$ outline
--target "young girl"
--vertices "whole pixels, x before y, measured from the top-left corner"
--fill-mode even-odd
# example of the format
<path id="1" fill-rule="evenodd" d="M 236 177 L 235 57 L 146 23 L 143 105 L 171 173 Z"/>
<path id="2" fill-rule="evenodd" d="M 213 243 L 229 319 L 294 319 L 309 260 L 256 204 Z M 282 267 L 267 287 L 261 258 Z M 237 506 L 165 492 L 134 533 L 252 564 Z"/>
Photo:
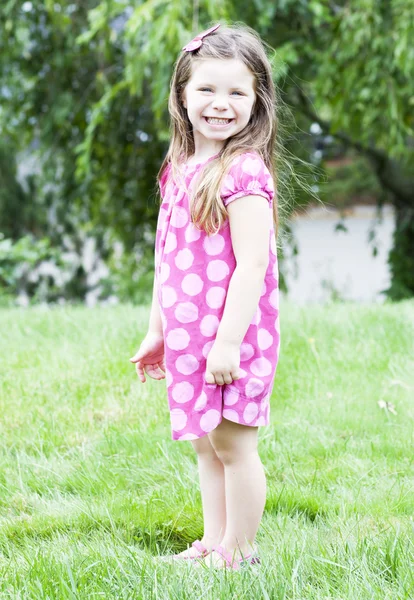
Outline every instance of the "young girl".
<path id="1" fill-rule="evenodd" d="M 154 290 L 148 332 L 132 360 L 142 383 L 146 374 L 153 379 L 166 379 L 173 440 L 190 440 L 197 454 L 204 521 L 204 536 L 175 558 L 238 570 L 240 566 L 260 561 L 254 541 L 264 510 L 266 495 L 265 473 L 257 449 L 258 428 L 269 424 L 269 401 L 274 381 L 280 346 L 279 324 L 278 271 L 275 237 L 278 221 L 275 193 L 273 160 L 276 131 L 275 91 L 269 62 L 262 43 L 254 30 L 244 26 L 220 28 L 219 24 L 200 34 L 184 47 L 173 74 L 169 104 L 172 134 L 169 150 L 158 174 L 162 200 L 156 233 Z"/>

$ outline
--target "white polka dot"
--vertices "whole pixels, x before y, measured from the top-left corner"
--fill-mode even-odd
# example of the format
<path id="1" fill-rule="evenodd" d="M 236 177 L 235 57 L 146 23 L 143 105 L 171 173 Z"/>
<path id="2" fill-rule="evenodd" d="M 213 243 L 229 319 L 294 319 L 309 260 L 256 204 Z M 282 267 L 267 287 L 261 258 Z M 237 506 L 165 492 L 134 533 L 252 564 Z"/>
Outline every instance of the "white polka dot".
<path id="1" fill-rule="evenodd" d="M 173 380 L 173 378 L 171 373 L 166 367 L 165 374 L 166 386 L 168 387 L 172 384 Z"/>
<path id="2" fill-rule="evenodd" d="M 239 399 L 239 392 L 238 390 L 233 388 L 225 387 L 223 395 L 223 399 L 224 405 L 229 406 L 236 404 Z"/>
<path id="3" fill-rule="evenodd" d="M 224 237 L 219 234 L 214 234 L 216 235 L 206 236 L 203 242 L 203 246 L 207 254 L 212 256 L 220 254 L 224 248 L 225 244 Z"/>
<path id="4" fill-rule="evenodd" d="M 247 376 L 247 372 L 244 370 L 240 368 L 239 369 L 239 373 L 238 371 L 239 379 L 239 380 L 242 379 Z"/>
<path id="5" fill-rule="evenodd" d="M 199 363 L 197 359 L 192 354 L 186 354 L 181 356 L 176 360 L 175 365 L 178 372 L 187 375 L 194 373 L 199 367 Z"/>
<path id="6" fill-rule="evenodd" d="M 187 382 L 180 382 L 175 385 L 172 389 L 172 398 L 178 403 L 182 404 L 188 402 L 193 398 L 194 392 L 194 387 L 191 383 Z"/>
<path id="7" fill-rule="evenodd" d="M 183 291 L 190 296 L 194 296 L 200 293 L 203 288 L 203 282 L 201 278 L 196 274 L 189 274 L 184 277 L 181 286 Z"/>
<path id="8" fill-rule="evenodd" d="M 162 230 L 165 220 L 167 213 L 166 209 L 165 209 L 161 207 L 159 213 L 157 224 L 157 228 L 158 230 Z"/>
<path id="9" fill-rule="evenodd" d="M 205 392 L 204 393 L 203 391 L 197 400 L 194 406 L 194 410 L 196 411 L 200 411 L 204 409 L 207 403 L 208 398 Z"/>
<path id="10" fill-rule="evenodd" d="M 274 278 L 275 278 L 277 282 L 279 277 L 278 268 L 278 264 L 279 263 L 275 262 L 272 269 L 272 273 Z"/>
<path id="11" fill-rule="evenodd" d="M 194 260 L 194 256 L 192 252 L 187 248 L 184 248 L 178 252 L 175 258 L 175 263 L 178 268 L 182 270 L 186 270 L 187 269 L 192 265 Z"/>
<path id="12" fill-rule="evenodd" d="M 260 328 L 258 332 L 258 340 L 259 346 L 261 350 L 265 350 L 269 348 L 272 345 L 273 341 L 273 337 L 266 329 L 262 328 Z"/>
<path id="13" fill-rule="evenodd" d="M 221 192 L 222 196 L 228 196 L 233 194 L 234 193 L 235 186 L 234 179 L 231 174 L 228 173 L 225 178 L 222 185 Z"/>
<path id="14" fill-rule="evenodd" d="M 260 411 L 264 411 L 268 405 L 270 398 L 270 393 L 267 393 L 262 399 L 260 405 Z"/>
<path id="15" fill-rule="evenodd" d="M 197 437 L 195 434 L 191 433 L 186 433 L 178 438 L 179 441 L 189 440 L 193 440 L 198 438 Z"/>
<path id="16" fill-rule="evenodd" d="M 229 271 L 229 267 L 225 261 L 219 260 L 214 260 L 209 262 L 207 266 L 207 276 L 210 281 L 220 281 L 224 279 L 228 275 Z"/>
<path id="17" fill-rule="evenodd" d="M 262 393 L 262 392 L 264 388 L 264 384 L 261 380 L 254 378 L 250 378 L 245 387 L 245 395 L 250 398 L 255 397 Z"/>
<path id="18" fill-rule="evenodd" d="M 245 361 L 250 359 L 254 354 L 254 349 L 252 345 L 248 343 L 242 343 L 240 349 L 240 357 L 241 361 Z"/>
<path id="19" fill-rule="evenodd" d="M 161 302 L 163 307 L 166 308 L 170 307 L 176 302 L 177 298 L 176 292 L 175 291 L 172 287 L 168 286 L 163 286 L 161 290 L 161 296 L 162 298 Z"/>
<path id="20" fill-rule="evenodd" d="M 260 325 L 259 324 L 261 320 L 261 311 L 259 307 L 257 307 L 257 309 L 253 318 L 253 319 L 252 323 L 256 325 Z"/>
<path id="21" fill-rule="evenodd" d="M 216 340 L 212 340 L 208 342 L 203 346 L 202 353 L 205 359 L 206 358 L 207 358 L 210 351 L 215 341 Z"/>
<path id="22" fill-rule="evenodd" d="M 254 176 L 258 175 L 258 174 L 262 168 L 262 164 L 261 160 L 249 157 L 248 157 L 243 160 L 241 167 L 242 166 L 243 171 L 248 174 Z"/>
<path id="23" fill-rule="evenodd" d="M 170 416 L 173 430 L 178 431 L 182 430 L 185 426 L 187 422 L 187 416 L 185 412 L 181 409 L 177 408 L 171 409 Z"/>
<path id="24" fill-rule="evenodd" d="M 179 228 L 183 227 L 187 224 L 188 220 L 188 217 L 187 212 L 184 207 L 178 206 L 174 206 L 171 217 L 171 223 L 174 227 Z"/>
<path id="25" fill-rule="evenodd" d="M 173 251 L 177 246 L 177 239 L 175 234 L 171 231 L 169 231 L 167 235 L 166 241 L 164 249 L 164 253 L 167 254 Z"/>
<path id="26" fill-rule="evenodd" d="M 164 263 L 161 263 L 160 272 L 160 282 L 163 283 L 167 280 L 170 274 L 170 266 L 166 263 L 162 262 Z"/>
<path id="27" fill-rule="evenodd" d="M 215 309 L 221 308 L 224 302 L 226 295 L 226 289 L 219 287 L 215 286 L 210 288 L 207 292 L 206 297 L 206 302 L 210 308 Z"/>
<path id="28" fill-rule="evenodd" d="M 273 308 L 278 308 L 279 304 L 278 299 L 278 289 L 276 289 L 272 291 L 269 297 L 269 302 Z"/>
<path id="29" fill-rule="evenodd" d="M 251 363 L 250 368 L 253 374 L 260 376 L 266 376 L 270 374 L 272 370 L 272 365 L 268 359 L 261 357 L 256 359 Z"/>
<path id="30" fill-rule="evenodd" d="M 175 204 L 177 204 L 181 202 L 185 196 L 185 192 L 181 189 L 179 189 L 177 193 Z"/>
<path id="31" fill-rule="evenodd" d="M 275 328 L 276 332 L 280 334 L 280 329 L 279 314 L 275 322 Z"/>
<path id="32" fill-rule="evenodd" d="M 181 350 L 185 349 L 188 345 L 190 340 L 190 336 L 186 330 L 181 328 L 177 328 L 170 331 L 167 335 L 166 339 L 166 343 L 169 348 L 173 350 Z"/>
<path id="33" fill-rule="evenodd" d="M 231 409 L 223 409 L 223 417 L 233 422 L 239 423 L 239 417 L 237 412 Z"/>
<path id="34" fill-rule="evenodd" d="M 198 307 L 191 302 L 185 302 L 183 303 L 179 303 L 176 308 L 174 313 L 177 320 L 181 323 L 188 323 L 196 321 L 198 318 Z"/>
<path id="35" fill-rule="evenodd" d="M 211 431 L 216 428 L 220 421 L 221 415 L 219 411 L 214 409 L 209 409 L 200 419 L 200 427 L 203 431 L 207 432 Z"/>
<path id="36" fill-rule="evenodd" d="M 213 315 L 206 315 L 202 320 L 200 324 L 200 330 L 202 334 L 207 337 L 214 336 L 217 331 L 220 322 L 217 316 Z"/>
<path id="37" fill-rule="evenodd" d="M 190 223 L 187 227 L 185 231 L 185 238 L 187 243 L 190 243 L 199 239 L 201 235 L 201 230 L 199 230 L 192 224 L 194 223 Z"/>
<path id="38" fill-rule="evenodd" d="M 266 425 L 265 418 L 262 416 L 260 416 L 257 420 L 255 424 L 257 426 L 262 426 Z"/>
<path id="39" fill-rule="evenodd" d="M 171 194 L 173 185 L 171 181 L 169 181 L 165 188 L 164 194 L 164 198 L 166 198 L 170 196 Z"/>
<path id="40" fill-rule="evenodd" d="M 243 418 L 246 423 L 251 423 L 256 417 L 258 413 L 258 405 L 252 402 L 248 404 L 247 404 L 244 410 L 243 414 Z"/>
<path id="41" fill-rule="evenodd" d="M 253 191 L 257 191 L 259 195 L 263 195 L 264 192 L 265 197 L 268 201 L 268 199 L 267 193 L 262 182 L 256 179 L 250 181 L 247 185 L 247 189 Z"/>

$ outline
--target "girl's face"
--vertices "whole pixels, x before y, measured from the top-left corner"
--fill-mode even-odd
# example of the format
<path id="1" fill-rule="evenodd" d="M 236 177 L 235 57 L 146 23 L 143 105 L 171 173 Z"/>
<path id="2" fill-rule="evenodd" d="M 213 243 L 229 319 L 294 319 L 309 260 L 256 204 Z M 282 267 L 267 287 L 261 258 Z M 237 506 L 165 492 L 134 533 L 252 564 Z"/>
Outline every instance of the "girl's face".
<path id="1" fill-rule="evenodd" d="M 193 67 L 193 73 L 183 92 L 183 104 L 187 111 L 188 117 L 193 127 L 196 154 L 219 153 L 226 140 L 244 129 L 249 121 L 256 97 L 254 88 L 255 76 L 240 59 L 205 59 L 197 61 Z"/>

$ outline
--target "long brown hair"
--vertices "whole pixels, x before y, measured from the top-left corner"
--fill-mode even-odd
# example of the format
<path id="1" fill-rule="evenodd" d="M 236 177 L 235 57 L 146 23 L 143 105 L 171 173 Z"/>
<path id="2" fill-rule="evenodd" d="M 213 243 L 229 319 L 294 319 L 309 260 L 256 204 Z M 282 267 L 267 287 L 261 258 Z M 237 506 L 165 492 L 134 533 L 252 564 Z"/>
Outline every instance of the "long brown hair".
<path id="1" fill-rule="evenodd" d="M 202 229 L 209 235 L 217 232 L 229 216 L 220 195 L 222 183 L 234 158 L 245 152 L 252 151 L 258 153 L 266 165 L 273 179 L 275 188 L 275 196 L 273 200 L 273 217 L 277 237 L 278 227 L 278 213 L 275 139 L 277 131 L 276 92 L 272 77 L 272 69 L 262 41 L 255 30 L 243 24 L 236 23 L 219 29 L 204 38 L 200 48 L 192 52 L 183 51 L 176 62 L 170 85 L 170 93 L 168 107 L 171 119 L 170 124 L 171 139 L 168 151 L 158 173 L 158 182 L 168 164 L 171 163 L 171 176 L 176 181 L 181 178 L 180 165 L 194 155 L 195 147 L 192 126 L 182 102 L 184 89 L 192 75 L 193 63 L 201 59 L 237 59 L 242 61 L 254 75 L 256 99 L 249 122 L 243 130 L 226 140 L 223 147 L 217 157 L 207 163 L 200 173 L 190 193 L 191 220 L 198 229 Z"/>

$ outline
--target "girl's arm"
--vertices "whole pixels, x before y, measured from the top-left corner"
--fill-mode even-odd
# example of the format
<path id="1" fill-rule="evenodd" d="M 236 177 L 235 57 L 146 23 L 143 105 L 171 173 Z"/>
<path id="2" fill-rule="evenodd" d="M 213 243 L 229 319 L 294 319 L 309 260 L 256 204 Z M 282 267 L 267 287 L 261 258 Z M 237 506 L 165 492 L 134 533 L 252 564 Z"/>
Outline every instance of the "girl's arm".
<path id="1" fill-rule="evenodd" d="M 148 328 L 148 332 L 160 334 L 162 335 L 163 333 L 161 317 L 159 302 L 157 293 L 156 276 L 154 273 L 153 293 L 151 310 Z"/>
<path id="2" fill-rule="evenodd" d="M 216 341 L 240 346 L 251 323 L 257 309 L 269 260 L 269 240 L 272 212 L 268 201 L 265 197 L 252 195 L 241 197 L 227 205 L 233 250 L 237 264 L 232 276 L 229 286 L 223 315 L 216 336 Z"/>

